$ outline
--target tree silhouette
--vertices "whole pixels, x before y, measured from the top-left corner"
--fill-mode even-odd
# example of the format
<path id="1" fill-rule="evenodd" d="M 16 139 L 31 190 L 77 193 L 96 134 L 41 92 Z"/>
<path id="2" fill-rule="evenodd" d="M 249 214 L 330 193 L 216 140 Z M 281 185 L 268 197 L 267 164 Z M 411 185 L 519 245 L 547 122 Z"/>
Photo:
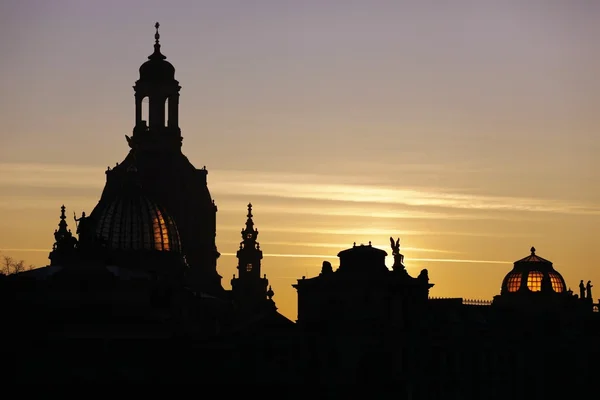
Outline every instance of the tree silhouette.
<path id="1" fill-rule="evenodd" d="M 5 275 L 9 275 L 26 271 L 36 268 L 32 265 L 26 265 L 24 260 L 17 261 L 11 257 L 7 255 L 2 255 L 0 262 L 0 274 Z"/>

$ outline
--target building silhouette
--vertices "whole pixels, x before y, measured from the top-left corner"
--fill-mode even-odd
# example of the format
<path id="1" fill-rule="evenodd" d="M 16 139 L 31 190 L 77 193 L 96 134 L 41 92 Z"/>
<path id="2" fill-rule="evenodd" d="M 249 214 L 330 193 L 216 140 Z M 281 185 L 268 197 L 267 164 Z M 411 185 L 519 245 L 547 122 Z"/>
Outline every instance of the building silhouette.
<path id="1" fill-rule="evenodd" d="M 501 292 L 490 302 L 433 298 L 427 269 L 414 278 L 407 273 L 399 239 L 389 238 L 394 264 L 390 271 L 385 264 L 386 251 L 364 243 L 339 252 L 339 267 L 325 261 L 318 276 L 300 278 L 294 286 L 298 294 L 298 320 L 294 323 L 277 312 L 273 289 L 260 269 L 263 257 L 250 203 L 237 255 L 238 271 L 231 280 L 231 290 L 224 289 L 216 267 L 219 254 L 215 245 L 217 208 L 208 190 L 206 168 L 195 168 L 182 152 L 182 137 L 178 122 L 179 87 L 174 68 L 161 52 L 157 22 L 154 51 L 140 68 L 140 78 L 135 84 L 135 123 L 126 158 L 106 172 L 106 185 L 94 210 L 75 219 L 75 233 L 68 227 L 66 206 L 62 205 L 48 266 L 0 278 L 0 295 L 4 305 L 3 354 L 3 377 L 13 383 L 107 383 L 122 382 L 198 384 L 219 383 L 321 384 L 321 394 L 341 398 L 349 384 L 368 384 L 371 396 L 392 395 L 408 399 L 491 399 L 544 398 L 564 390 L 597 390 L 600 314 L 591 294 L 592 285 L 581 280 L 579 296 L 571 292 L 561 274 L 532 247 L 530 255 L 517 261 L 501 283 Z M 142 110 L 147 98 L 149 106 L 147 121 Z"/>
<path id="2" fill-rule="evenodd" d="M 428 301 L 429 289 L 435 285 L 429 283 L 427 270 L 423 270 L 417 278 L 411 277 L 407 272 L 403 263 L 403 256 L 400 252 L 398 239 L 393 245 L 394 264 L 391 271 L 385 265 L 386 252 L 371 245 L 356 245 L 339 253 L 340 265 L 335 272 L 330 263 L 325 261 L 320 275 L 313 278 L 303 278 L 294 285 L 298 293 L 298 325 L 337 326 L 348 324 L 362 323 L 367 325 L 389 323 L 402 325 L 413 314 L 424 308 Z"/>
<path id="3" fill-rule="evenodd" d="M 240 309 L 252 312 L 257 311 L 265 307 L 273 307 L 275 303 L 271 300 L 275 293 L 268 284 L 268 280 L 265 275 L 261 278 L 261 261 L 263 257 L 262 251 L 260 245 L 257 241 L 258 231 L 254 226 L 252 211 L 252 204 L 248 204 L 248 212 L 245 227 L 241 232 L 242 238 L 239 249 L 237 252 L 239 277 L 233 277 L 231 281 L 233 299 Z M 264 300 L 268 297 L 268 301 Z"/>
<path id="4" fill-rule="evenodd" d="M 114 240 L 114 234 L 125 236 L 128 228 L 137 230 L 143 243 L 144 235 L 168 242 L 172 235 L 171 231 L 160 228 L 158 237 L 152 224 L 154 220 L 130 220 L 131 226 L 119 226 L 120 222 L 116 222 L 115 230 L 107 229 L 98 222 L 102 218 L 118 218 L 117 209 L 110 208 L 117 197 L 121 196 L 123 186 L 130 185 L 130 171 L 134 169 L 145 196 L 169 211 L 176 222 L 182 250 L 189 265 L 189 283 L 194 289 L 217 295 L 222 291 L 221 278 L 217 272 L 217 260 L 220 254 L 215 243 L 217 209 L 207 185 L 207 168 L 196 168 L 181 151 L 183 139 L 179 125 L 179 92 L 181 88 L 175 77 L 175 69 L 161 52 L 157 22 L 156 29 L 154 51 L 139 69 L 139 80 L 135 82 L 135 123 L 132 136 L 126 137 L 130 150 L 125 159 L 112 169 L 106 171 L 106 184 L 99 202 L 89 216 L 96 225 L 96 236 L 105 241 L 110 249 L 125 244 Z M 146 99 L 149 103 L 147 121 L 143 119 L 143 106 Z M 167 245 L 157 251 L 171 251 Z M 152 218 L 161 219 L 159 214 Z"/>

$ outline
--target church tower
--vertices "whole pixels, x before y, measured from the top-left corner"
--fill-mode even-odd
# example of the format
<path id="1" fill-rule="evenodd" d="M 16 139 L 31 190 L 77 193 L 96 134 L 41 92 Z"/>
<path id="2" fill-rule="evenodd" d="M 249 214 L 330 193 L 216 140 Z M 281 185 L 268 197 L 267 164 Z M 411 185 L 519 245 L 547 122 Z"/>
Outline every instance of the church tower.
<path id="1" fill-rule="evenodd" d="M 66 220 L 66 207 L 62 204 L 61 209 L 60 221 L 57 228 L 54 232 L 55 242 L 52 250 L 49 256 L 51 266 L 59 265 L 63 266 L 73 261 L 77 241 L 68 227 Z"/>
<path id="2" fill-rule="evenodd" d="M 132 138 L 128 140 L 131 148 L 135 147 L 141 150 L 149 151 L 161 149 L 166 149 L 177 152 L 181 148 L 182 142 L 181 131 L 178 120 L 179 92 L 181 87 L 175 77 L 175 69 L 172 64 L 166 61 L 166 57 L 161 53 L 160 36 L 158 29 L 160 25 L 156 23 L 154 51 L 148 58 L 149 60 L 142 64 L 139 70 L 140 78 L 133 87 L 135 92 L 135 124 Z M 145 104 L 149 104 L 145 113 Z"/>
<path id="3" fill-rule="evenodd" d="M 186 280 L 192 289 L 219 296 L 225 294 L 217 270 L 217 260 L 220 255 L 216 247 L 216 216 L 217 208 L 210 194 L 207 184 L 207 168 L 195 168 L 182 152 L 182 137 L 179 125 L 179 94 L 181 87 L 175 77 L 175 69 L 161 52 L 159 24 L 155 24 L 154 51 L 139 69 L 139 78 L 134 84 L 135 120 L 132 136 L 125 136 L 130 149 L 123 162 L 106 171 L 107 181 L 99 203 L 89 216 L 90 222 L 96 226 L 95 235 L 108 244 L 114 241 L 102 229 L 98 222 L 102 216 L 126 189 L 128 172 L 134 170 L 144 196 L 165 210 L 173 219 L 180 239 L 181 251 L 189 266 Z M 116 214 L 121 211 L 114 208 L 115 218 L 125 218 Z M 132 225 L 131 230 L 140 229 Z"/>
<path id="4" fill-rule="evenodd" d="M 260 245 L 257 241 L 258 231 L 254 226 L 252 211 L 252 204 L 248 204 L 248 211 L 245 229 L 241 231 L 242 239 L 239 250 L 237 251 L 239 278 L 234 277 L 231 281 L 233 298 L 237 306 L 242 310 L 254 311 L 267 304 L 267 296 L 270 303 L 273 292 L 271 288 L 267 290 L 268 282 L 266 274 L 261 278 L 261 262 L 263 255 Z"/>

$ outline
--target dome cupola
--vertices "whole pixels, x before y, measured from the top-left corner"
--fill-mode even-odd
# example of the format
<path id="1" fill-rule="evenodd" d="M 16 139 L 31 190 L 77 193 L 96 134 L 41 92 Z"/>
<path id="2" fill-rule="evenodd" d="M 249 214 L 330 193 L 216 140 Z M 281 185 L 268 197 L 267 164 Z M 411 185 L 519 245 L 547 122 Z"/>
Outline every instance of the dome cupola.
<path id="1" fill-rule="evenodd" d="M 552 262 L 541 257 L 536 254 L 536 249 L 532 246 L 530 255 L 515 262 L 513 268 L 506 276 L 503 281 L 501 291 L 502 295 L 509 294 L 538 293 L 536 292 L 547 293 L 565 293 L 567 289 L 565 282 L 561 274 L 553 268 Z"/>
<path id="2" fill-rule="evenodd" d="M 156 30 L 155 37 L 154 51 L 148 58 L 149 60 L 142 64 L 139 69 L 140 77 L 140 81 L 150 82 L 173 81 L 175 80 L 175 68 L 170 62 L 166 61 L 166 56 L 161 53 L 161 46 L 159 42 L 160 36 L 158 30 L 161 25 L 157 22 L 155 25 Z"/>

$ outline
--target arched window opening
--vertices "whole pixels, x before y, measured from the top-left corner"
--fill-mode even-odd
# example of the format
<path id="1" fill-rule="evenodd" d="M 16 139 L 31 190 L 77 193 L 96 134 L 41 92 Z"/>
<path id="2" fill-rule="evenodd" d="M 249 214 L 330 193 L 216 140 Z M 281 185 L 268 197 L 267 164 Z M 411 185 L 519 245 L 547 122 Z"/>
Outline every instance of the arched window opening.
<path id="1" fill-rule="evenodd" d="M 165 126 L 169 126 L 169 98 L 166 98 L 164 108 L 164 118 Z"/>
<path id="2" fill-rule="evenodd" d="M 521 285 L 521 274 L 520 272 L 516 272 L 512 274 L 508 277 L 507 284 L 507 290 L 510 292 L 514 292 L 518 291 Z"/>
<path id="3" fill-rule="evenodd" d="M 527 285 L 530 290 L 534 292 L 542 291 L 541 290 L 541 282 L 543 277 L 543 273 L 539 271 L 530 271 L 527 280 Z"/>
<path id="4" fill-rule="evenodd" d="M 141 107 L 141 119 L 143 125 L 144 123 L 147 127 L 149 124 L 149 96 L 148 98 L 147 96 L 142 98 Z"/>
<path id="5" fill-rule="evenodd" d="M 551 281 L 552 289 L 553 287 L 554 292 L 561 293 L 565 291 L 564 283 L 563 282 L 559 275 L 553 272 L 549 272 L 549 276 Z"/>

